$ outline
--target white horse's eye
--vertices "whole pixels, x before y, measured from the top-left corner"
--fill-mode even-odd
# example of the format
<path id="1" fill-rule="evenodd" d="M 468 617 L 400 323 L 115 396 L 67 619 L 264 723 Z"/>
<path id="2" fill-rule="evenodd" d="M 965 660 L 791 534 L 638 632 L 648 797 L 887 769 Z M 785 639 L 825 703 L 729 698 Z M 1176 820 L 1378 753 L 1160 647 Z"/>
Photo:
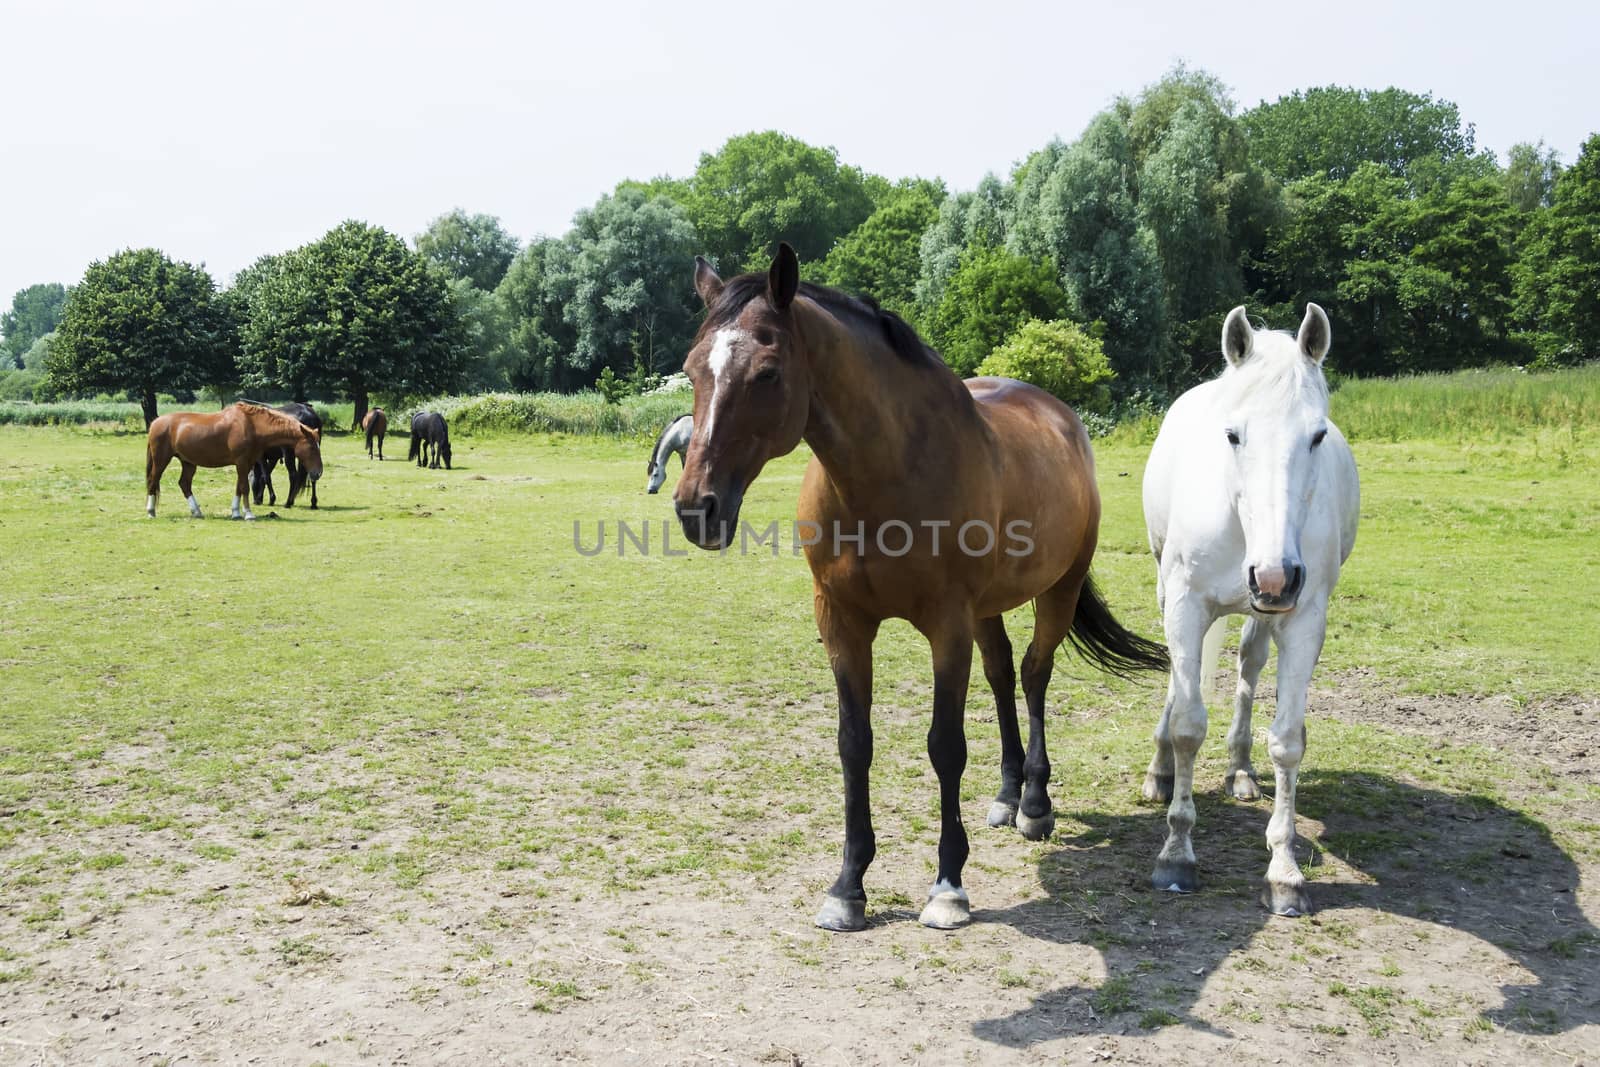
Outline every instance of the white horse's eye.
<path id="1" fill-rule="evenodd" d="M 1240 444 L 1240 439 L 1237 433 L 1232 428 L 1225 431 L 1227 439 L 1230 445 L 1237 446 Z"/>
<path id="2" fill-rule="evenodd" d="M 1328 431 L 1324 428 L 1317 431 L 1313 436 L 1311 440 L 1311 448 L 1314 449 L 1322 443 Z"/>

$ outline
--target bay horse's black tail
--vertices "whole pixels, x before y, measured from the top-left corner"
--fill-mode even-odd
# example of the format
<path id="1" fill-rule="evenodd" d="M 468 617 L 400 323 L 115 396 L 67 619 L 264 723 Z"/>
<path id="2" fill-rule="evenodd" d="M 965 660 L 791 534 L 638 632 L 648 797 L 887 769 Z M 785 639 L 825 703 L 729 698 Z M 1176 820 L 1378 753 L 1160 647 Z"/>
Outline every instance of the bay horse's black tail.
<path id="1" fill-rule="evenodd" d="M 1079 653 L 1102 669 L 1119 677 L 1128 678 L 1137 670 L 1170 671 L 1168 650 L 1161 644 L 1142 637 L 1128 630 L 1116 621 L 1100 596 L 1091 578 L 1085 578 L 1077 603 L 1076 611 L 1068 639 Z"/>

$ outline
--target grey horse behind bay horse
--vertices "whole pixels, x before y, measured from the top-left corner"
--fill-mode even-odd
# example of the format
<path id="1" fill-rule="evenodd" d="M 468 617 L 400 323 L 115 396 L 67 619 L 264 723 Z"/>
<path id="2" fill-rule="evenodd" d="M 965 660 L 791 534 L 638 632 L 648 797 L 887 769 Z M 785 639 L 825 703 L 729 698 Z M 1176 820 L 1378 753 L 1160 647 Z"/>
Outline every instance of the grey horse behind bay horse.
<path id="1" fill-rule="evenodd" d="M 678 417 L 664 427 L 656 442 L 647 466 L 647 493 L 656 494 L 664 483 L 668 461 L 673 454 L 677 454 L 682 464 L 693 435 L 694 425 L 692 412 Z"/>
<path id="2" fill-rule="evenodd" d="M 1329 416 L 1329 391 L 1321 368 L 1332 339 L 1324 310 L 1310 303 L 1297 335 L 1251 328 L 1242 305 L 1228 314 L 1221 336 L 1227 367 L 1219 378 L 1189 390 L 1174 403 L 1164 420 L 1146 468 L 1143 497 L 1148 536 L 1158 567 L 1157 592 L 1170 653 L 1171 671 L 1165 707 L 1155 733 L 1156 749 L 1143 789 L 1146 800 L 1169 801 L 1167 837 L 1151 878 L 1156 889 L 1189 892 L 1197 889 L 1197 864 L 1190 837 L 1196 814 L 1193 798 L 1194 758 L 1208 730 L 1203 681 L 1214 670 L 1224 617 L 1244 614 L 1225 790 L 1240 800 L 1260 797 L 1251 760 L 1251 714 L 1255 688 L 1272 643 L 1278 647 L 1276 712 L 1267 734 L 1277 782 L 1266 836 L 1271 852 L 1263 902 L 1276 914 L 1299 915 L 1312 910 L 1302 873 L 1293 855 L 1296 784 L 1306 743 L 1305 708 L 1309 682 L 1323 646 L 1329 598 L 1356 540 L 1360 491 L 1353 454 Z"/>

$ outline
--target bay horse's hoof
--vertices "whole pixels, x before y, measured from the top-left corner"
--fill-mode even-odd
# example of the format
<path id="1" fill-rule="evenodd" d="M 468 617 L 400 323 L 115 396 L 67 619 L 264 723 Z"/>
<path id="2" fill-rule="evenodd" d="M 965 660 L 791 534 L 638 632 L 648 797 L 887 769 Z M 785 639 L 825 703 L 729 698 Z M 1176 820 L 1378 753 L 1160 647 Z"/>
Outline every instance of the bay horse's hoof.
<path id="1" fill-rule="evenodd" d="M 1055 817 L 1053 811 L 1046 812 L 1043 816 L 1034 818 L 1019 810 L 1016 817 L 1016 825 L 1023 837 L 1031 841 L 1041 841 L 1047 839 L 1053 832 L 1055 824 Z"/>
<path id="2" fill-rule="evenodd" d="M 970 903 L 965 889 L 942 882 L 935 885 L 930 892 L 929 899 L 920 916 L 920 923 L 934 929 L 956 929 L 970 922 Z"/>
<path id="3" fill-rule="evenodd" d="M 1239 801 L 1254 801 L 1261 797 L 1260 789 L 1254 777 L 1249 771 L 1239 770 L 1224 779 L 1224 793 Z"/>
<path id="4" fill-rule="evenodd" d="M 1017 805 L 998 800 L 992 803 L 987 816 L 987 826 L 994 828 L 1012 826 L 1016 825 Z"/>
<path id="5" fill-rule="evenodd" d="M 1151 879 L 1152 886 L 1155 890 L 1186 894 L 1195 892 L 1199 889 L 1198 881 L 1197 866 L 1194 862 L 1184 861 L 1159 860 Z"/>
<path id="6" fill-rule="evenodd" d="M 1287 917 L 1309 916 L 1314 911 L 1304 882 L 1289 884 L 1283 884 L 1267 881 L 1263 887 L 1261 899 L 1263 906 L 1276 915 Z"/>
<path id="7" fill-rule="evenodd" d="M 1174 776 L 1170 774 L 1162 775 L 1147 773 L 1142 792 L 1143 798 L 1147 801 L 1162 803 L 1170 803 L 1174 793 Z"/>
<path id="8" fill-rule="evenodd" d="M 823 929 L 836 932 L 854 932 L 866 928 L 865 900 L 847 900 L 828 894 L 825 899 L 824 903 L 815 920 L 815 925 Z"/>

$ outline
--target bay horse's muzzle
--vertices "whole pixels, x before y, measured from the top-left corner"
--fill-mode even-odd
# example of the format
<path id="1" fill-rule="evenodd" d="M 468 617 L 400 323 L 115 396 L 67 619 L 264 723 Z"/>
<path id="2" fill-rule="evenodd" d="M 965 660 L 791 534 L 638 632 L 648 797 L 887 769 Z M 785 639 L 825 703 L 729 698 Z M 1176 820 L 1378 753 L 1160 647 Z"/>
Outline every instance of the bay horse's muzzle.
<path id="1" fill-rule="evenodd" d="M 1262 613 L 1282 613 L 1293 609 L 1304 586 L 1306 570 L 1302 564 L 1285 560 L 1279 566 L 1258 568 L 1252 565 L 1248 569 L 1248 586 L 1252 608 Z"/>
<path id="2" fill-rule="evenodd" d="M 722 497 L 715 493 L 705 493 L 687 507 L 682 501 L 675 501 L 675 509 L 686 539 L 705 550 L 726 548 L 732 541 L 742 500 L 742 491 Z"/>

